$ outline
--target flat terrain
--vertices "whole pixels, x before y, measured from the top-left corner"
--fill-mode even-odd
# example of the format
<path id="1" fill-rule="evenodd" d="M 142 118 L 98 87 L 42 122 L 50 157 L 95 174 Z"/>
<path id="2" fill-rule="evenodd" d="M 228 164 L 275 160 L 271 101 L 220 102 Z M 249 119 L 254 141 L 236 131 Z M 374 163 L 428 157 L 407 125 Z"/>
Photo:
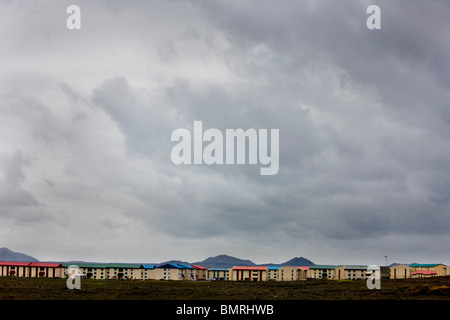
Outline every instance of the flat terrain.
<path id="1" fill-rule="evenodd" d="M 212 300 L 335 300 L 450 300 L 450 276 L 419 279 L 395 280 L 381 280 L 381 290 L 368 290 L 364 280 L 322 280 L 287 282 L 238 282 L 216 281 L 201 281 L 115 280 L 97 280 L 81 279 L 81 289 L 68 290 L 65 279 L 27 278 L 0 277 L 0 300 L 7 300 Z"/>

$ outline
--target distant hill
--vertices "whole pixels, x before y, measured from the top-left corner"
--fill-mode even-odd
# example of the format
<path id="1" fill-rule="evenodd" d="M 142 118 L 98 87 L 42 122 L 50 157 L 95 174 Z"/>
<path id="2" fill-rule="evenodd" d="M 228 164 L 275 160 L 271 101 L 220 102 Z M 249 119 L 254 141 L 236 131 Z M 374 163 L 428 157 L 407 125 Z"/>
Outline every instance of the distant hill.
<path id="1" fill-rule="evenodd" d="M 199 265 L 205 267 L 225 267 L 230 268 L 234 266 L 255 266 L 256 264 L 249 260 L 245 260 L 230 256 L 226 255 L 219 255 L 214 257 L 210 257 L 200 262 L 196 262 L 192 264 L 197 265 Z"/>
<path id="2" fill-rule="evenodd" d="M 168 264 L 185 264 L 190 265 L 190 263 L 188 262 L 183 261 L 179 260 L 168 260 L 170 261 L 166 261 L 161 263 L 157 263 L 157 265 Z"/>
<path id="3" fill-rule="evenodd" d="M 303 257 L 296 257 L 292 259 L 281 264 L 281 266 L 311 266 L 316 265 L 311 261 Z"/>
<path id="4" fill-rule="evenodd" d="M 1 249 L 0 247 L 0 261 L 18 261 L 33 262 L 37 262 L 40 261 L 31 256 L 25 254 L 12 251 L 6 247 L 2 247 Z"/>
<path id="5" fill-rule="evenodd" d="M 193 263 L 179 260 L 171 260 L 159 263 L 154 263 L 159 265 L 168 263 L 181 264 L 191 264 L 198 265 L 209 268 L 210 267 L 219 267 L 230 268 L 234 266 L 269 266 L 273 265 L 282 266 L 307 266 L 316 265 L 308 259 L 301 257 L 296 257 L 290 260 L 280 264 L 269 263 L 265 264 L 256 264 L 250 260 L 238 258 L 223 254 L 214 257 L 210 257 L 202 261 L 196 262 Z M 4 247 L 0 249 L 0 261 L 19 261 L 36 262 L 40 261 L 35 258 L 25 254 L 12 251 Z M 73 264 L 94 263 L 96 262 L 78 261 L 57 261 L 57 262 Z"/>
<path id="6" fill-rule="evenodd" d="M 196 262 L 192 264 L 194 264 L 206 267 L 225 267 L 229 268 L 235 266 L 257 266 L 255 263 L 250 260 L 245 260 L 230 256 L 226 255 L 219 255 L 217 256 L 208 258 L 200 262 Z M 282 266 L 307 266 L 316 265 L 308 259 L 301 257 L 297 257 L 280 264 L 269 263 L 263 264 L 258 264 L 258 266 L 273 266 L 273 265 Z"/>
<path id="7" fill-rule="evenodd" d="M 415 264 L 413 263 L 399 263 L 393 262 L 395 263 L 392 263 L 388 266 L 391 267 L 399 265 L 405 265 L 410 266 L 411 264 Z"/>

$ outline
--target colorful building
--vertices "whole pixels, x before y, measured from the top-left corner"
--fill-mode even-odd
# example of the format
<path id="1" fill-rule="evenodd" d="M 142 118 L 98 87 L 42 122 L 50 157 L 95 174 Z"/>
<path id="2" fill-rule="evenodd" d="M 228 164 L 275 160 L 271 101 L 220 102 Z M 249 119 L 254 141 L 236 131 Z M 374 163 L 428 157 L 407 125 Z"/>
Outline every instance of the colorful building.
<path id="1" fill-rule="evenodd" d="M 306 280 L 309 267 L 303 266 L 284 266 L 278 269 L 277 281 L 291 281 Z"/>
<path id="2" fill-rule="evenodd" d="M 336 272 L 336 279 L 341 280 L 362 280 L 367 279 L 367 270 L 368 266 L 366 265 L 343 265 L 335 268 Z"/>
<path id="3" fill-rule="evenodd" d="M 334 265 L 311 265 L 309 269 L 307 274 L 307 278 L 310 279 L 325 279 L 334 280 L 338 278 L 337 274 L 336 269 L 338 266 Z"/>
<path id="4" fill-rule="evenodd" d="M 65 277 L 65 268 L 62 264 L 58 263 L 31 262 L 20 262 L 2 261 L 0 264 L 0 276 L 32 277 L 60 278 Z"/>
<path id="5" fill-rule="evenodd" d="M 203 280 L 256 281 L 294 281 L 310 279 L 347 280 L 366 280 L 370 275 L 367 271 L 368 265 L 313 265 L 309 267 L 299 266 L 235 266 L 231 268 L 206 268 L 202 266 L 177 263 L 166 263 L 158 265 L 152 264 L 108 263 L 74 263 L 26 262 L 0 261 L 0 276 L 60 278 L 67 277 L 66 270 L 71 265 L 76 265 L 80 270 L 80 274 L 86 279 L 124 279 L 157 280 Z M 449 276 L 448 266 L 441 264 L 419 264 L 386 266 L 391 279 L 401 279 L 417 277 Z"/>
<path id="6" fill-rule="evenodd" d="M 232 269 L 227 268 L 213 267 L 208 269 L 208 274 L 207 278 L 209 279 L 216 280 L 230 280 L 230 270 Z"/>
<path id="7" fill-rule="evenodd" d="M 268 267 L 266 266 L 234 266 L 231 270 L 231 280 L 238 281 L 265 281 L 267 280 L 268 272 Z"/>
<path id="8" fill-rule="evenodd" d="M 155 274 L 156 266 L 158 265 L 152 264 L 144 264 L 141 266 L 142 270 L 141 269 L 142 273 L 141 279 L 145 280 L 156 279 Z"/>
<path id="9" fill-rule="evenodd" d="M 4 261 L 0 262 L 0 276 L 8 276 L 25 277 L 29 277 L 29 270 L 28 265 L 29 267 L 30 262 L 17 262 L 7 261 Z"/>
<path id="10" fill-rule="evenodd" d="M 408 265 L 398 264 L 400 265 L 397 265 L 389 267 L 389 274 L 390 279 L 404 279 L 411 278 L 412 276 L 413 268 Z"/>
<path id="11" fill-rule="evenodd" d="M 415 277 L 427 277 L 440 276 L 444 276 L 449 275 L 448 271 L 447 270 L 447 266 L 443 264 L 418 264 L 416 263 L 409 266 L 412 268 L 412 276 Z"/>
<path id="12" fill-rule="evenodd" d="M 278 270 L 283 266 L 268 266 L 268 280 L 277 280 L 278 276 Z"/>
<path id="13" fill-rule="evenodd" d="M 106 279 L 108 278 L 106 270 L 107 270 L 107 264 L 89 263 L 63 263 L 63 265 L 67 271 L 68 266 L 75 265 L 80 269 L 80 274 L 87 279 Z"/>
<path id="14" fill-rule="evenodd" d="M 195 279 L 198 280 L 203 280 L 207 279 L 208 275 L 208 269 L 205 267 L 197 265 L 191 265 L 195 270 Z"/>
<path id="15" fill-rule="evenodd" d="M 156 280 L 192 280 L 196 278 L 194 272 L 195 268 L 189 265 L 172 263 L 167 263 L 159 265 L 155 266 L 154 275 Z"/>

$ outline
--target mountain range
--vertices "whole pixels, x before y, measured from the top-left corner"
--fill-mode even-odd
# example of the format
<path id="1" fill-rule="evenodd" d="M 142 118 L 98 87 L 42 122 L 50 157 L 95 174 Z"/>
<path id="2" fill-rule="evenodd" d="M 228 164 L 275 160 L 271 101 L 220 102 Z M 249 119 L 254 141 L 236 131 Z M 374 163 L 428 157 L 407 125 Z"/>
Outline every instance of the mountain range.
<path id="1" fill-rule="evenodd" d="M 39 261 L 35 258 L 31 256 L 25 254 L 12 251 L 6 247 L 2 247 L 1 249 L 0 247 L 0 260 L 3 261 L 22 261 L 33 262 L 37 262 Z"/>
<path id="2" fill-rule="evenodd" d="M 223 254 L 214 257 L 210 257 L 202 261 L 194 262 L 193 263 L 185 261 L 175 260 L 171 260 L 163 262 L 163 264 L 166 263 L 189 264 L 202 266 L 207 268 L 212 267 L 220 267 L 229 268 L 235 266 L 307 266 L 316 265 L 308 259 L 301 257 L 297 257 L 293 258 L 288 261 L 281 263 L 276 264 L 274 263 L 257 264 L 249 260 L 245 259 L 241 259 L 227 255 Z"/>
<path id="3" fill-rule="evenodd" d="M 305 266 L 316 265 L 308 259 L 301 257 L 295 257 L 288 261 L 282 263 L 276 264 L 272 263 L 260 264 L 256 264 L 250 260 L 245 259 L 241 259 L 228 255 L 222 254 L 214 257 L 210 257 L 202 261 L 195 262 L 191 262 L 176 260 L 172 260 L 163 262 L 157 264 L 172 263 L 191 264 L 206 267 L 224 267 L 229 268 L 235 266 Z M 27 255 L 23 253 L 16 252 L 4 247 L 0 249 L 0 261 L 19 261 L 38 262 L 39 260 L 31 256 Z"/>
<path id="4" fill-rule="evenodd" d="M 296 257 L 289 260 L 285 262 L 279 263 L 272 263 L 256 264 L 249 260 L 244 260 L 233 257 L 226 255 L 218 255 L 220 256 L 212 257 L 208 258 L 201 262 L 195 263 L 206 267 L 217 266 L 225 267 L 240 266 L 305 266 L 316 265 L 308 259 L 301 257 Z"/>

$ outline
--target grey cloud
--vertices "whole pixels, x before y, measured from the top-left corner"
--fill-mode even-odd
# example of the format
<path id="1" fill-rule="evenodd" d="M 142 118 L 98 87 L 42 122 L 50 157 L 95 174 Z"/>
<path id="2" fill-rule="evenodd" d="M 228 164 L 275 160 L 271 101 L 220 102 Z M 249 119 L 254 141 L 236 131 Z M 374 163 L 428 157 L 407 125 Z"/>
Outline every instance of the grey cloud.
<path id="1" fill-rule="evenodd" d="M 23 182 L 24 182 L 25 178 L 23 174 L 22 167 L 28 164 L 31 161 L 18 150 L 15 154 L 9 157 L 3 156 L 1 159 L 1 163 L 4 179 L 2 185 L 1 197 L 0 201 L 3 205 L 12 206 L 36 206 L 38 203 L 31 193 L 21 187 Z"/>
<path id="2" fill-rule="evenodd" d="M 46 177 L 48 192 L 83 207 L 84 201 L 95 202 L 99 224 L 107 237 L 106 229 L 126 231 L 119 221 L 109 222 L 102 214 L 112 208 L 121 216 L 148 226 L 148 230 L 166 235 L 171 239 L 219 239 L 227 243 L 240 240 L 255 246 L 271 243 L 282 248 L 293 243 L 319 248 L 358 250 L 375 241 L 387 248 L 392 238 L 399 242 L 395 250 L 413 250 L 407 244 L 410 239 L 446 239 L 450 229 L 448 179 L 450 151 L 448 137 L 450 118 L 448 89 L 450 48 L 447 39 L 450 31 L 447 15 L 449 4 L 445 1 L 382 1 L 382 30 L 370 31 L 365 27 L 368 1 L 249 1 L 143 2 L 134 0 L 131 5 L 120 2 L 82 2 L 85 17 L 83 33 L 70 34 L 73 48 L 90 46 L 81 60 L 58 50 L 52 57 L 69 59 L 74 64 L 73 77 L 62 79 L 56 68 L 48 71 L 59 85 L 57 99 L 35 93 L 49 90 L 44 84 L 37 90 L 26 86 L 3 96 L 2 119 L 19 119 L 27 135 L 21 150 L 37 141 L 44 142 L 46 156 L 70 154 L 70 159 L 62 158 L 60 177 Z M 193 120 L 202 120 L 204 128 L 280 128 L 280 170 L 276 176 L 259 176 L 259 166 L 175 166 L 170 159 L 172 131 L 178 128 L 192 129 Z M 12 191 L 3 191 L 4 200 L 38 206 L 32 192 L 27 193 L 20 181 L 21 166 L 26 164 L 19 161 L 15 171 L 3 168 L 11 177 Z M 19 49 L 27 36 L 21 28 L 17 39 L 8 38 L 8 52 Z M 60 37 L 69 35 L 58 29 L 49 35 L 53 46 Z M 44 56 L 45 41 L 38 37 L 32 44 Z M 34 31 L 33 37 L 56 22 L 50 21 Z M 221 70 L 209 69 L 208 58 Z M 12 80 L 19 85 L 23 80 L 18 75 Z M 210 74 L 224 75 L 224 79 L 214 79 Z"/>
<path id="3" fill-rule="evenodd" d="M 157 97 L 153 97 L 149 92 L 144 89 L 133 89 L 125 77 L 117 77 L 107 80 L 93 91 L 93 101 L 99 106 L 118 124 L 126 139 L 126 143 L 129 153 L 135 155 L 146 155 L 148 156 L 157 155 L 166 159 L 170 156 L 170 134 L 176 127 L 176 115 L 173 115 L 170 108 L 167 104 L 160 102 Z"/>
<path id="4" fill-rule="evenodd" d="M 66 120 L 58 111 L 58 106 L 54 105 L 49 105 L 35 97 L 36 93 L 26 92 L 22 89 L 18 91 L 12 90 L 3 95 L 3 105 L 0 111 L 4 116 L 21 122 L 31 135 L 43 141 L 48 145 L 52 147 L 62 146 L 67 146 L 73 143 L 77 138 L 75 132 L 71 131 L 70 122 L 68 127 Z M 67 94 L 67 86 L 62 88 Z M 69 112 L 74 115 L 71 110 L 69 108 Z M 42 89 L 37 89 L 38 93 Z M 74 99 L 73 95 L 70 99 Z"/>
<path id="5" fill-rule="evenodd" d="M 13 155 L 1 155 L 0 160 L 0 169 L 3 177 L 0 181 L 0 218 L 10 220 L 20 224 L 28 224 L 51 220 L 50 215 L 43 209 L 43 204 L 38 201 L 32 193 L 24 188 L 25 176 L 23 172 L 23 167 L 30 164 L 30 159 L 18 149 Z"/>

